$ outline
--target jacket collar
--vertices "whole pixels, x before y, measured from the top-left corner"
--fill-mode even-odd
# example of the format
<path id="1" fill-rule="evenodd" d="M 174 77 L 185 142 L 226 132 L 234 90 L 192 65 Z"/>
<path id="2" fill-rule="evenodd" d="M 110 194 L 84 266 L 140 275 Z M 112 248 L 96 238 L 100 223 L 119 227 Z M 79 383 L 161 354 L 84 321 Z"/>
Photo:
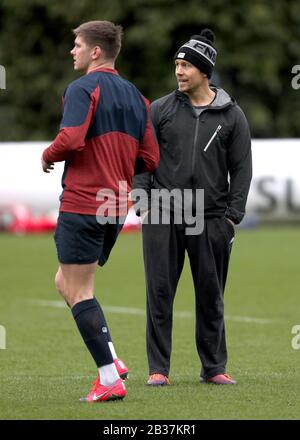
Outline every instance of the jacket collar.
<path id="1" fill-rule="evenodd" d="M 96 72 L 105 72 L 114 74 L 118 75 L 118 71 L 116 69 L 110 68 L 105 68 L 100 67 L 92 69 L 86 74 L 88 74 Z"/>
<path id="2" fill-rule="evenodd" d="M 236 103 L 235 99 L 228 94 L 225 90 L 212 86 L 210 87 L 215 91 L 216 95 L 215 99 L 214 100 L 210 106 L 209 109 L 221 109 L 235 105 Z M 191 103 L 188 96 L 184 93 L 176 89 L 175 91 L 175 95 L 180 101 L 188 104 L 191 105 Z"/>

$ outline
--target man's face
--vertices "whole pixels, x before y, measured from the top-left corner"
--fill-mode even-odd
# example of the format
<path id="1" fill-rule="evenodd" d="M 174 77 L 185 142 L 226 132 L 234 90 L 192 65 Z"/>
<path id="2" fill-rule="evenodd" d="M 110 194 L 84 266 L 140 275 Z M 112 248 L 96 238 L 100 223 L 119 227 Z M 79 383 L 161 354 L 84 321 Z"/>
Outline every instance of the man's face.
<path id="1" fill-rule="evenodd" d="M 75 39 L 74 43 L 74 47 L 70 52 L 73 58 L 74 62 L 74 70 L 80 70 L 87 71 L 90 64 L 92 60 L 91 53 L 92 55 L 93 50 L 92 48 L 88 46 L 80 35 L 78 35 Z"/>
<path id="2" fill-rule="evenodd" d="M 184 60 L 176 59 L 175 62 L 175 74 L 177 79 L 178 85 L 179 90 L 184 93 L 190 94 L 198 90 L 203 84 L 204 80 L 207 76 L 200 71 L 200 70 L 190 63 Z"/>

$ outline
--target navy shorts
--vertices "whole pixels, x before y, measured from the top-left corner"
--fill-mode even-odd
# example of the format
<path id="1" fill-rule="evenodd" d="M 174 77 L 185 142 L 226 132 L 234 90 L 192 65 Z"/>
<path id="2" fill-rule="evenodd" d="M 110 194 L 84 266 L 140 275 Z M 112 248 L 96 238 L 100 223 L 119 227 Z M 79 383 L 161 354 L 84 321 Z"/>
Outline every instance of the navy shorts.
<path id="1" fill-rule="evenodd" d="M 104 265 L 108 259 L 111 251 L 116 241 L 118 235 L 121 230 L 123 225 L 119 223 L 116 218 L 116 224 L 108 223 L 104 225 L 98 223 L 95 215 L 87 215 L 72 213 L 60 212 L 54 237 L 59 262 L 63 264 L 89 264 L 97 261 L 100 266 Z"/>

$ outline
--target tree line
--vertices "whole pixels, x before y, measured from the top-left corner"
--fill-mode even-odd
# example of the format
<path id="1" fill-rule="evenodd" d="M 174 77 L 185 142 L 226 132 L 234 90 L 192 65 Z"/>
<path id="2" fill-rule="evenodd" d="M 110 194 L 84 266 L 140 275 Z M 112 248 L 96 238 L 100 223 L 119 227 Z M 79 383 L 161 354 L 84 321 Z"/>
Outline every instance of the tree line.
<path id="1" fill-rule="evenodd" d="M 82 22 L 97 19 L 106 19 L 122 25 L 124 29 L 123 47 L 116 66 L 121 75 L 134 83 L 148 99 L 153 100 L 172 91 L 176 86 L 173 57 L 177 49 L 193 35 L 208 27 L 212 29 L 216 36 L 217 57 L 215 81 L 235 98 L 243 109 L 249 121 L 252 135 L 256 138 L 300 137 L 300 89 L 292 88 L 293 66 L 300 64 L 300 2 L 296 0 L 263 1 L 213 0 L 208 1 L 196 0 L 74 0 L 70 2 L 59 0 L 1 0 L 0 5 L 0 65 L 5 67 L 6 77 L 6 90 L 0 90 L 0 141 L 51 140 L 57 131 L 61 115 L 61 97 L 67 84 L 78 77 L 78 72 L 74 72 L 70 53 L 73 43 L 72 30 Z"/>

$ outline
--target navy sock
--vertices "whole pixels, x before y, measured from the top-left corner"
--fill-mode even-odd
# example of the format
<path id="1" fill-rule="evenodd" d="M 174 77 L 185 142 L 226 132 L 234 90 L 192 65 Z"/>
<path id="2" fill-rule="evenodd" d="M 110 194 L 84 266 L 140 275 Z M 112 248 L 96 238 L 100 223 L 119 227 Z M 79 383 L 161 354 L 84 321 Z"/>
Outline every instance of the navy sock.
<path id="1" fill-rule="evenodd" d="M 108 343 L 106 329 L 106 322 L 103 322 L 102 316 L 99 310 L 99 306 L 95 298 L 82 301 L 76 304 L 72 307 L 72 313 L 82 337 L 96 364 L 98 368 L 104 365 L 113 363 L 113 360 Z"/>
<path id="2" fill-rule="evenodd" d="M 99 303 L 96 298 L 96 297 L 93 298 L 95 299 L 97 306 L 98 304 L 99 311 L 101 315 L 101 319 L 103 323 L 103 327 L 106 327 L 107 332 L 106 333 L 108 342 L 112 342 L 111 336 L 108 328 L 104 314 L 102 309 Z"/>

